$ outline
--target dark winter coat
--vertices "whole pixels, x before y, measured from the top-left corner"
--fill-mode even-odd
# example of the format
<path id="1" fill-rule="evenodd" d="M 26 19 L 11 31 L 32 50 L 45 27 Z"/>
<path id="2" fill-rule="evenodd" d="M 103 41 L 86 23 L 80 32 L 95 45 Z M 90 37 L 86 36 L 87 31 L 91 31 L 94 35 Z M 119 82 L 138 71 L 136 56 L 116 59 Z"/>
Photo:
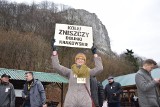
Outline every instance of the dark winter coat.
<path id="1" fill-rule="evenodd" d="M 44 88 L 42 84 L 39 80 L 35 79 L 34 80 L 33 85 L 31 85 L 30 92 L 29 91 L 30 97 L 30 101 L 31 107 L 39 107 L 46 103 L 46 99 L 45 92 Z M 25 100 L 25 96 L 29 93 L 27 93 L 27 84 L 28 83 L 24 84 L 24 88 L 22 92 L 22 96 Z"/>
<path id="2" fill-rule="evenodd" d="M 5 84 L 1 83 L 1 79 L 0 82 L 0 107 L 15 107 L 15 93 L 13 85 L 10 83 Z"/>
<path id="3" fill-rule="evenodd" d="M 108 101 L 108 103 L 115 103 L 120 102 L 120 94 L 122 93 L 121 84 L 117 82 L 113 82 L 113 83 L 110 84 L 110 83 L 106 85 L 105 90 L 105 99 L 109 100 Z M 115 97 L 113 94 L 114 92 L 116 95 Z"/>
<path id="4" fill-rule="evenodd" d="M 104 92 L 103 85 L 98 81 L 97 85 L 98 83 L 98 96 L 99 106 L 102 107 L 103 106 L 104 96 Z"/>
<path id="5" fill-rule="evenodd" d="M 97 81 L 96 77 L 90 77 L 90 83 L 91 91 L 91 95 L 93 99 L 94 103 L 96 107 L 102 107 L 103 106 L 104 96 L 104 92 L 103 85 L 98 81 Z"/>
<path id="6" fill-rule="evenodd" d="M 90 82 L 91 96 L 92 98 L 96 107 L 100 106 L 99 105 L 98 98 L 98 83 L 96 77 L 90 77 Z"/>

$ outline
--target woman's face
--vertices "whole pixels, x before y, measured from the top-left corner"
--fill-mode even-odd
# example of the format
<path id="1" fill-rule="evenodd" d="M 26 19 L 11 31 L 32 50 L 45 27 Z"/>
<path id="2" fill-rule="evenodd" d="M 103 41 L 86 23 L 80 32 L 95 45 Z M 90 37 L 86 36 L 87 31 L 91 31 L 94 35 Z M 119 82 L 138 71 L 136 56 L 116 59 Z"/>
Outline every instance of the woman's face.
<path id="1" fill-rule="evenodd" d="M 85 60 L 81 57 L 80 57 L 76 59 L 76 63 L 77 65 L 81 65 L 85 64 Z"/>

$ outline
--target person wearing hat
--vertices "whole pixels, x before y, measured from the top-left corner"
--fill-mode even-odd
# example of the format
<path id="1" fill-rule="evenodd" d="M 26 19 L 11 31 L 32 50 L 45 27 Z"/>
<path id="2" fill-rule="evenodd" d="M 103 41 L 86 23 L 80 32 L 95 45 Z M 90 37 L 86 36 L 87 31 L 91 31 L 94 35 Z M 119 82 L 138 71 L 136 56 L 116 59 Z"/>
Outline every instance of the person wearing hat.
<path id="1" fill-rule="evenodd" d="M 117 82 L 114 81 L 114 77 L 113 76 L 109 76 L 108 79 L 108 83 L 105 87 L 105 99 L 107 99 L 108 105 L 108 107 L 120 107 L 120 95 L 122 92 L 121 84 Z"/>
<path id="2" fill-rule="evenodd" d="M 15 107 L 15 94 L 14 87 L 9 81 L 9 79 L 12 77 L 8 76 L 10 75 L 4 74 L 1 76 L 0 83 L 0 107 Z"/>
<path id="3" fill-rule="evenodd" d="M 103 70 L 102 61 L 100 57 L 96 54 L 96 48 L 93 48 L 91 49 L 94 56 L 95 66 L 93 69 L 90 69 L 86 64 L 86 55 L 83 53 L 78 53 L 75 57 L 75 65 L 74 63 L 71 67 L 71 69 L 65 67 L 59 64 L 58 55 L 57 50 L 56 52 L 56 47 L 54 44 L 55 40 L 52 44 L 53 51 L 51 59 L 52 59 L 52 65 L 55 70 L 61 74 L 69 79 L 69 85 L 67 93 L 65 98 L 64 107 L 92 107 L 92 103 L 90 89 L 90 76 L 94 76 L 98 74 Z"/>

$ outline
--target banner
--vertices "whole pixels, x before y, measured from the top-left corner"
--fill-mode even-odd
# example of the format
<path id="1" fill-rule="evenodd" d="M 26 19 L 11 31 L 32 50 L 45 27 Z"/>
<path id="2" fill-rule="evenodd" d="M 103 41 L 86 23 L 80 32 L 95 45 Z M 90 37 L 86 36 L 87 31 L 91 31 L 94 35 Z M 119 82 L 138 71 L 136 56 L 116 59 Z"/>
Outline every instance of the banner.
<path id="1" fill-rule="evenodd" d="M 93 42 L 92 27 L 84 26 L 73 25 L 63 24 L 56 24 L 55 35 L 54 37 L 56 42 L 55 43 L 56 46 L 63 46 L 70 47 L 85 48 L 91 48 L 93 46 Z"/>

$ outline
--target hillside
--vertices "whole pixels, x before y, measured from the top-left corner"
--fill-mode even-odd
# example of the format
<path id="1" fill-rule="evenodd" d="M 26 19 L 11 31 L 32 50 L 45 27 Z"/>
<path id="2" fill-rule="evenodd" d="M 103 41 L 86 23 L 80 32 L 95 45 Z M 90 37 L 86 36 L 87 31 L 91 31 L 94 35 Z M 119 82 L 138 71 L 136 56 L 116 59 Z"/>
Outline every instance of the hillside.
<path id="1" fill-rule="evenodd" d="M 24 4 L 10 3 L 4 0 L 0 0 L 0 63 L 0 67 L 3 68 L 20 69 L 33 71 L 50 72 L 57 72 L 52 69 L 51 62 L 51 56 L 52 52 L 51 45 L 51 40 L 54 36 L 55 28 L 55 23 L 71 24 L 78 25 L 89 26 L 93 28 L 93 33 L 94 43 L 98 51 L 98 54 L 102 57 L 104 69 L 102 73 L 99 75 L 97 77 L 99 81 L 103 81 L 105 79 L 110 75 L 115 75 L 113 76 L 124 74 L 135 72 L 133 71 L 134 67 L 128 63 L 125 59 L 116 54 L 111 51 L 110 41 L 106 27 L 103 24 L 95 13 L 90 13 L 86 10 L 76 9 L 70 8 L 64 5 L 57 5 L 57 4 L 45 1 L 40 4 L 36 4 L 34 3 L 31 5 Z M 76 53 L 80 52 L 84 52 L 87 56 L 87 64 L 90 68 L 94 68 L 93 56 L 90 49 L 84 49 L 64 47 L 58 47 L 58 51 L 60 63 L 64 66 L 70 68 L 74 61 L 74 57 Z M 50 87 L 49 90 L 53 90 Z"/>

